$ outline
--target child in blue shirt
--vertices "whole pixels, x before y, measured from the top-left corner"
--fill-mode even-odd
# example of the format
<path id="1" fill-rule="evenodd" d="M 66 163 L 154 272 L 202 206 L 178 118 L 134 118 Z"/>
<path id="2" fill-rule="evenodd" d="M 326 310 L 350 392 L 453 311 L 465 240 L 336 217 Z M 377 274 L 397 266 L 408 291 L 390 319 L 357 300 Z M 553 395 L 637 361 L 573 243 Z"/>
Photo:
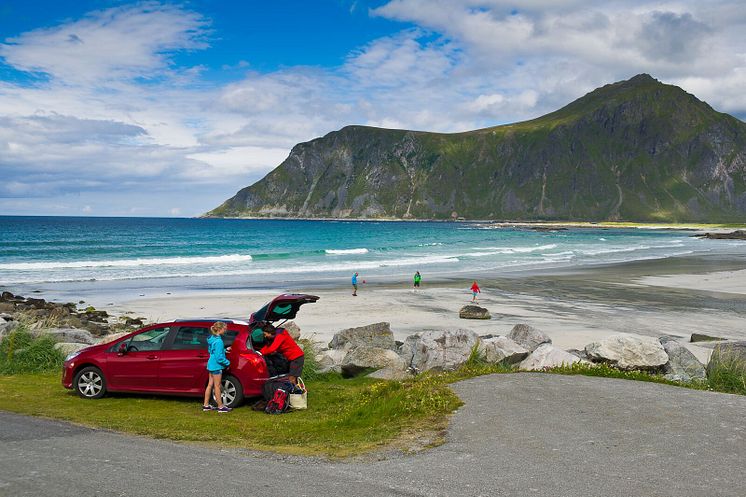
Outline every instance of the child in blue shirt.
<path id="1" fill-rule="evenodd" d="M 221 390 L 222 370 L 226 368 L 230 365 L 230 361 L 226 358 L 224 345 L 221 336 L 226 332 L 226 324 L 223 322 L 215 322 L 212 326 L 210 330 L 212 334 L 207 340 L 209 356 L 207 367 L 209 378 L 208 384 L 205 391 L 203 411 L 210 411 L 214 409 L 209 403 L 211 393 L 214 392 L 214 397 L 217 402 L 217 411 L 220 413 L 227 413 L 233 409 L 223 405 Z"/>

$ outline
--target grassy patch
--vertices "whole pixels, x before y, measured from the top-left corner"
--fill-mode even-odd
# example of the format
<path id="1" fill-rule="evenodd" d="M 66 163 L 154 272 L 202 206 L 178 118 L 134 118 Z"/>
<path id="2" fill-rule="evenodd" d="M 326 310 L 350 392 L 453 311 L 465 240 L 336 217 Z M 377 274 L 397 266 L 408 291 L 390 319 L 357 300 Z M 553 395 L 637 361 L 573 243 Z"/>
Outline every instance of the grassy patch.
<path id="1" fill-rule="evenodd" d="M 0 341 L 0 374 L 11 374 L 41 372 L 61 368 L 64 357 L 60 351 L 54 348 L 55 342 L 53 338 L 46 336 L 35 338 L 28 332 L 26 327 L 22 324 L 15 330 L 9 334 Z"/>
<path id="2" fill-rule="evenodd" d="M 337 375 L 325 375 L 308 383 L 310 409 L 273 417 L 244 406 L 228 415 L 201 412 L 201 400 L 140 395 L 112 394 L 95 401 L 85 400 L 61 387 L 59 374 L 35 373 L 0 377 L 0 409 L 25 414 L 66 420 L 89 426 L 181 441 L 215 443 L 221 445 L 298 454 L 318 454 L 341 457 L 376 449 L 394 439 L 405 431 L 412 432 L 422 428 L 445 429 L 448 414 L 460 405 L 460 399 L 441 381 L 425 377 L 407 382 L 385 382 L 365 378 L 343 379 Z"/>

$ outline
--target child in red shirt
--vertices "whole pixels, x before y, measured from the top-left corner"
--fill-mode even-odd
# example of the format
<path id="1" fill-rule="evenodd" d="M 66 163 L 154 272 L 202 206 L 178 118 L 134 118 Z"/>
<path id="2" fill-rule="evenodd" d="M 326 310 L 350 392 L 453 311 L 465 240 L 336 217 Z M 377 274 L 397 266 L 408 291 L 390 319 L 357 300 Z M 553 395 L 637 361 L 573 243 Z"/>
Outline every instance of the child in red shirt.
<path id="1" fill-rule="evenodd" d="M 470 289 L 471 289 L 473 295 L 472 298 L 472 302 L 477 302 L 477 298 L 479 293 L 481 293 L 481 291 L 476 281 L 474 281 Z"/>

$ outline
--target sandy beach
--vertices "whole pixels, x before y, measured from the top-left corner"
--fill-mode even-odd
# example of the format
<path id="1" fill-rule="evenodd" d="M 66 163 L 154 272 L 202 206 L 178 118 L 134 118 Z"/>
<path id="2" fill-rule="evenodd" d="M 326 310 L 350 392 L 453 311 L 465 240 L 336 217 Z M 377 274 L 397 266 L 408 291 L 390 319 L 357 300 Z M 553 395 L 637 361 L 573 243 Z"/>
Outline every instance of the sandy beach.
<path id="1" fill-rule="evenodd" d="M 397 339 L 401 340 L 413 333 L 427 329 L 461 328 L 471 329 L 480 334 L 507 334 L 516 323 L 527 323 L 544 331 L 562 348 L 581 348 L 600 337 L 622 332 L 654 336 L 672 335 L 687 340 L 694 332 L 736 339 L 746 339 L 746 273 L 742 258 L 734 257 L 719 261 L 702 256 L 577 269 L 549 274 L 533 274 L 480 280 L 483 292 L 478 302 L 492 313 L 492 320 L 465 320 L 458 317 L 459 308 L 470 302 L 469 282 L 466 278 L 425 282 L 422 289 L 415 291 L 405 283 L 361 285 L 358 297 L 353 297 L 347 286 L 315 288 L 311 287 L 261 291 L 211 291 L 198 294 L 144 295 L 125 300 L 109 308 L 113 311 L 160 321 L 189 317 L 230 317 L 244 319 L 281 291 L 312 293 L 321 297 L 318 303 L 306 305 L 296 321 L 305 336 L 324 343 L 341 329 L 388 320 Z M 706 344 L 688 344 L 689 349 L 705 361 L 712 349 Z"/>

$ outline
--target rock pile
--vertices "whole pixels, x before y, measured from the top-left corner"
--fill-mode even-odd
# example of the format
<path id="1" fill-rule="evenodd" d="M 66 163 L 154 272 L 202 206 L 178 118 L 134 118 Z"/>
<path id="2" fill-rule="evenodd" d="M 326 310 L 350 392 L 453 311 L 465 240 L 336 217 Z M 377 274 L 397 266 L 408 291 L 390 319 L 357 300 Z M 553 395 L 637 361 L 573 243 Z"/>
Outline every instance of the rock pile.
<path id="1" fill-rule="evenodd" d="M 45 335 L 50 336 L 57 342 L 56 347 L 66 354 L 96 343 L 110 341 L 113 336 L 130 332 L 144 325 L 142 318 L 123 317 L 118 321 L 110 322 L 111 316 L 104 310 L 98 310 L 92 307 L 81 309 L 74 303 L 53 303 L 40 298 L 26 298 L 4 290 L 0 295 L 0 339 L 18 327 L 21 320 L 27 323 L 30 332 L 35 336 Z"/>
<path id="2" fill-rule="evenodd" d="M 565 351 L 552 344 L 551 338 L 541 331 L 526 324 L 516 324 L 506 336 L 494 335 L 479 336 L 471 330 L 427 330 L 409 336 L 402 342 L 395 342 L 389 323 L 377 323 L 366 326 L 347 329 L 337 333 L 326 348 L 316 353 L 322 371 L 338 371 L 349 377 L 374 371 L 370 377 L 386 379 L 402 379 L 424 371 L 447 371 L 456 369 L 466 363 L 475 351 L 483 361 L 517 366 L 520 370 L 539 371 L 580 363 L 590 364 L 605 364 L 621 370 L 636 370 L 664 374 L 669 379 L 677 381 L 691 381 L 705 378 L 705 368 L 690 351 L 672 337 L 655 338 L 630 334 L 615 334 L 587 345 L 583 350 Z M 712 355 L 728 360 L 735 356 L 746 363 L 746 342 L 737 342 L 734 347 Z"/>

